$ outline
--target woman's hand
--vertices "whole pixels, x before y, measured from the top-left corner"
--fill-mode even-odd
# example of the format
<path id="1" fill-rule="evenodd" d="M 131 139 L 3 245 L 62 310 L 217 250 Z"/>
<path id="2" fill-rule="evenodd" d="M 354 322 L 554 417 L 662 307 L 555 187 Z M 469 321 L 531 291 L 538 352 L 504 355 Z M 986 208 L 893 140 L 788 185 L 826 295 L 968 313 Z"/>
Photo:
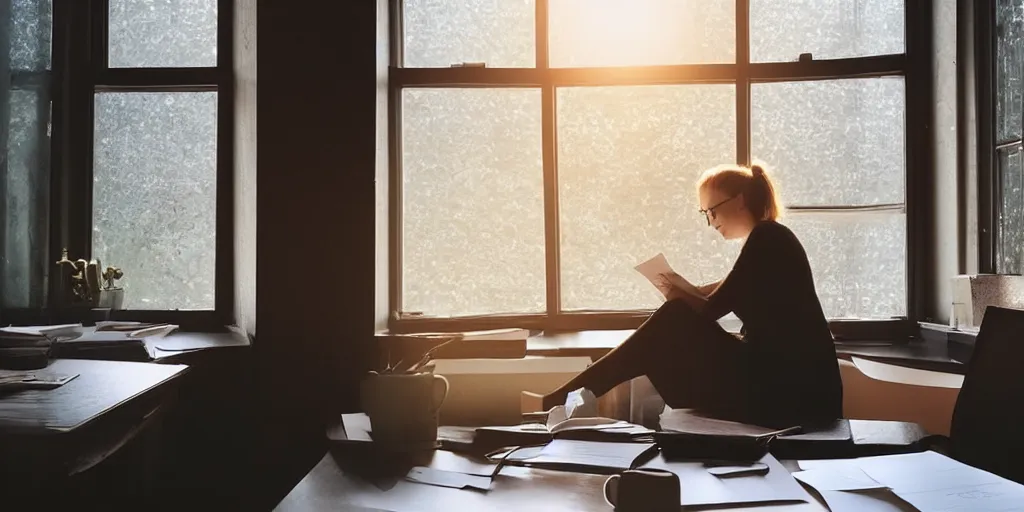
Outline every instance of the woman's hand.
<path id="1" fill-rule="evenodd" d="M 666 300 L 672 300 L 684 298 L 687 294 L 687 292 L 678 287 L 672 286 L 665 294 Z"/>

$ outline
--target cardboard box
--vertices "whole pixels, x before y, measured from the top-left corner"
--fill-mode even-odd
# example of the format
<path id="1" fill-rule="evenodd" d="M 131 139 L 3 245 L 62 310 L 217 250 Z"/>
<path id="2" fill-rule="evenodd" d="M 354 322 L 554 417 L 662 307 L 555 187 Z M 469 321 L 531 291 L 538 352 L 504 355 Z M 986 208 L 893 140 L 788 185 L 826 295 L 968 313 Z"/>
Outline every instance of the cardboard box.
<path id="1" fill-rule="evenodd" d="M 439 421 L 443 425 L 512 425 L 522 423 L 521 392 L 547 393 L 568 381 L 590 365 L 592 361 L 589 357 L 528 357 L 520 359 L 439 359 L 428 364 L 435 374 L 444 376 L 449 381 L 449 392 L 441 408 Z"/>

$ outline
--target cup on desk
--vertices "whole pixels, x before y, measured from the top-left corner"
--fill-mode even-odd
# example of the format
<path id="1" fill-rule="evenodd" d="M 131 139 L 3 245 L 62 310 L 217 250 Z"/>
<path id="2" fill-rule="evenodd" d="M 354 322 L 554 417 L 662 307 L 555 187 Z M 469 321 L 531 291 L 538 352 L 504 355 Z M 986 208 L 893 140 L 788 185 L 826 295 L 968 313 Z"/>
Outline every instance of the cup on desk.
<path id="1" fill-rule="evenodd" d="M 402 374 L 380 374 L 372 373 L 361 383 L 361 400 L 362 408 L 370 418 L 371 436 L 374 442 L 385 448 L 400 451 L 435 448 L 437 444 L 438 422 L 438 412 L 448 392 L 448 382 L 443 376 L 426 373 Z"/>
<path id="2" fill-rule="evenodd" d="M 605 500 L 612 506 L 616 512 L 677 512 L 681 506 L 680 483 L 678 476 L 669 471 L 657 469 L 636 469 L 626 471 L 619 475 L 613 475 L 606 482 L 604 488 Z"/>

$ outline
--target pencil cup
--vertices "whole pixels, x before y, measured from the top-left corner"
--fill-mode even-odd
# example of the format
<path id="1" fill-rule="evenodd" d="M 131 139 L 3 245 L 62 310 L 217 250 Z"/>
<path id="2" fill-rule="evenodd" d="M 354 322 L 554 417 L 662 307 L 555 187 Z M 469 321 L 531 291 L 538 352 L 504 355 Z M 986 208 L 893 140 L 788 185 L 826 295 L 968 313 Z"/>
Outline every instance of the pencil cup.
<path id="1" fill-rule="evenodd" d="M 677 512 L 681 506 L 680 483 L 677 475 L 668 471 L 657 469 L 636 469 L 626 471 L 619 475 L 613 475 L 605 482 L 604 493 L 607 502 L 618 512 Z"/>
<path id="2" fill-rule="evenodd" d="M 371 373 L 361 384 L 360 390 L 362 407 L 369 417 L 371 426 L 371 436 L 375 445 L 388 450 L 402 451 L 437 448 L 438 412 L 448 392 L 448 382 L 443 376 L 426 373 L 404 374 L 381 374 Z"/>

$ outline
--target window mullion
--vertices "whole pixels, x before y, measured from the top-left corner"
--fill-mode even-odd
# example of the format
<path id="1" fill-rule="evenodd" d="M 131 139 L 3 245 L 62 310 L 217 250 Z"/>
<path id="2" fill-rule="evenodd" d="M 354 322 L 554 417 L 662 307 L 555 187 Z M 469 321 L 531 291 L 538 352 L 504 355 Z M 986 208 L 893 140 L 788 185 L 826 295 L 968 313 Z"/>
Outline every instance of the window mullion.
<path id="1" fill-rule="evenodd" d="M 545 280 L 547 321 L 555 317 L 561 310 L 560 271 L 560 245 L 558 203 L 557 156 L 557 127 L 556 110 L 557 106 L 556 91 L 549 73 L 549 0 L 536 0 L 535 29 L 536 67 L 542 80 L 541 95 L 541 122 L 544 198 L 545 260 Z"/>
<path id="2" fill-rule="evenodd" d="M 751 158 L 751 120 L 750 97 L 749 28 L 749 0 L 736 0 L 736 60 L 737 66 L 736 97 L 736 108 L 737 130 L 736 134 L 737 156 L 737 163 L 744 165 L 749 165 Z"/>

